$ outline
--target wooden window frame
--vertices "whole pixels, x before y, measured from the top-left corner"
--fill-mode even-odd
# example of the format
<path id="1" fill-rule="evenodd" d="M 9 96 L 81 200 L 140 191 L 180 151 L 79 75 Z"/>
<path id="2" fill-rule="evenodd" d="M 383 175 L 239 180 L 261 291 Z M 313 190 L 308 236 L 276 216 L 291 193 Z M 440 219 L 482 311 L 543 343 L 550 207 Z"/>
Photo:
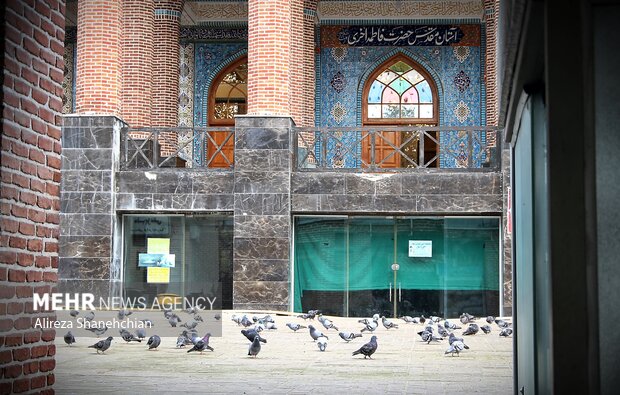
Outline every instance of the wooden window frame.
<path id="1" fill-rule="evenodd" d="M 248 62 L 247 56 L 243 56 L 221 71 L 217 75 L 213 80 L 209 92 L 208 109 L 208 122 L 209 126 L 234 126 L 235 123 L 234 118 L 228 119 L 215 119 L 215 102 L 217 89 L 225 76 L 236 69 L 240 65 Z M 247 104 L 247 95 L 246 97 L 246 106 Z"/>

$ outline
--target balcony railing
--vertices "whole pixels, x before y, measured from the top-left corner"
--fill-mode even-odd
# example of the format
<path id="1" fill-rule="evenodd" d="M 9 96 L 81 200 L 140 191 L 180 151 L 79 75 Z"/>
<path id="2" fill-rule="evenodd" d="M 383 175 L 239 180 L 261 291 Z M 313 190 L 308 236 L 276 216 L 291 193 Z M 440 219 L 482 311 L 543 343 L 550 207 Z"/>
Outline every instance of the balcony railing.
<path id="1" fill-rule="evenodd" d="M 291 137 L 294 171 L 362 171 L 369 172 L 392 171 L 410 171 L 416 169 L 499 169 L 500 155 L 500 129 L 491 127 L 378 127 L 306 128 L 294 127 L 291 132 Z M 166 167 L 203 168 L 216 169 L 232 169 L 234 165 L 234 127 L 209 127 L 205 128 L 124 128 L 121 134 L 121 169 L 152 169 Z"/>
<path id="2" fill-rule="evenodd" d="M 209 127 L 207 128 L 124 128 L 121 133 L 121 160 L 120 166 L 122 170 L 135 169 L 172 167 L 232 169 L 234 162 L 234 127 Z"/>
<path id="3" fill-rule="evenodd" d="M 499 169 L 499 129 L 491 127 L 352 127 L 331 128 L 295 128 L 294 139 L 295 163 L 299 171 L 362 171 L 373 172 L 436 168 Z"/>

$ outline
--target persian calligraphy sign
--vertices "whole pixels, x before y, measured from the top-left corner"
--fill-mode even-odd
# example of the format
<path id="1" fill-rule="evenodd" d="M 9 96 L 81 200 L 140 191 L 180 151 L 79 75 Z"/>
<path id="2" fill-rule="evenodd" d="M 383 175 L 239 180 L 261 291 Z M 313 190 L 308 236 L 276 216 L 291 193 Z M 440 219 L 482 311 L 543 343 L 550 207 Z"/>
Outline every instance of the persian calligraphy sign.
<path id="1" fill-rule="evenodd" d="M 395 26 L 388 25 L 384 26 L 351 26 L 343 27 L 338 33 L 338 41 L 342 44 L 352 46 L 442 46 L 455 44 L 460 42 L 464 35 L 463 31 L 458 26 L 440 25 L 406 26 Z"/>

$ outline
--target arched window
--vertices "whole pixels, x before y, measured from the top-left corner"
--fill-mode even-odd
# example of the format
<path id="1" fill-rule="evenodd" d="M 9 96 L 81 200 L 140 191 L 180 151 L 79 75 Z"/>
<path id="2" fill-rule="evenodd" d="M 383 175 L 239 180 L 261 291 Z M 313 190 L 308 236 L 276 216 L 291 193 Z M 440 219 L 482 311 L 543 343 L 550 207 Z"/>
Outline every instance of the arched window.
<path id="1" fill-rule="evenodd" d="M 363 91 L 363 126 L 434 126 L 438 124 L 438 101 L 437 89 L 431 77 L 420 65 L 403 55 L 397 55 L 380 65 L 369 77 Z M 423 147 L 424 155 L 420 155 L 420 136 L 411 132 L 400 132 L 386 131 L 375 134 L 375 163 L 381 167 L 412 167 L 421 165 L 418 161 L 423 157 L 426 167 L 438 167 L 438 157 L 437 152 L 438 142 L 436 134 L 432 132 L 425 135 Z M 362 143 L 363 161 L 370 163 L 371 138 L 366 138 Z"/>
<path id="2" fill-rule="evenodd" d="M 232 64 L 217 75 L 211 86 L 209 97 L 209 126 L 235 126 L 234 116 L 246 114 L 247 110 L 247 58 L 243 57 Z M 234 140 L 230 134 L 226 132 L 211 132 L 210 134 L 215 143 L 208 141 L 208 158 L 213 158 L 208 167 L 230 167 L 233 162 L 234 156 Z M 220 152 L 217 152 L 218 147 L 222 145 L 224 143 Z"/>

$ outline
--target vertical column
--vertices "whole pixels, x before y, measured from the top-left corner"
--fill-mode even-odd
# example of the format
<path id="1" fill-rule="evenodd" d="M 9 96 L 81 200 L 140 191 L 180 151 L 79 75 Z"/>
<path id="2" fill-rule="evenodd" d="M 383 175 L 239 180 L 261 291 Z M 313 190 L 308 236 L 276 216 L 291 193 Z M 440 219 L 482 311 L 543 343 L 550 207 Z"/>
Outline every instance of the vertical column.
<path id="1" fill-rule="evenodd" d="M 55 319 L 54 311 L 33 310 L 33 294 L 50 294 L 57 281 L 59 220 L 60 144 L 60 129 L 62 106 L 63 56 L 64 50 L 65 2 L 39 2 L 11 1 L 2 6 L 3 26 L 2 44 L 3 84 L 3 109 L 0 119 L 2 130 L 1 140 L 0 223 L 0 363 L 1 367 L 0 393 L 53 393 L 55 358 L 55 330 L 36 327 L 37 320 Z"/>
<path id="2" fill-rule="evenodd" d="M 287 310 L 289 303 L 289 271 L 291 226 L 290 207 L 290 177 L 291 165 L 289 141 L 290 128 L 294 125 L 289 117 L 264 117 L 242 116 L 236 118 L 234 185 L 234 241 L 233 264 L 233 308 L 238 309 L 264 309 Z"/>
<path id="3" fill-rule="evenodd" d="M 84 0 L 78 2 L 78 21 L 79 31 L 77 43 L 77 55 L 78 63 L 76 73 L 76 113 L 84 113 L 111 114 L 119 116 L 121 112 L 121 24 L 121 0 Z"/>
<path id="4" fill-rule="evenodd" d="M 316 53 L 315 48 L 316 44 L 315 39 L 317 0 L 306 0 L 304 5 L 303 14 L 303 76 L 302 80 L 303 84 L 300 94 L 303 98 L 302 107 L 301 111 L 302 115 L 301 124 L 299 120 L 295 119 L 296 125 L 308 127 L 314 126 L 315 104 L 315 81 L 316 83 L 315 57 Z"/>
<path id="5" fill-rule="evenodd" d="M 179 44 L 179 22 L 183 4 L 183 0 L 155 0 L 155 8 L 154 12 L 155 24 L 153 59 L 154 64 L 153 71 L 153 108 L 152 112 L 153 116 L 152 125 L 174 127 L 178 125 Z"/>
<path id="6" fill-rule="evenodd" d="M 142 1 L 124 1 L 122 5 L 123 17 L 122 62 L 122 84 L 121 111 L 124 121 L 133 127 L 150 127 L 152 118 L 151 109 L 153 98 L 152 92 L 153 66 L 153 54 L 154 48 L 153 39 L 155 0 L 144 0 Z"/>

